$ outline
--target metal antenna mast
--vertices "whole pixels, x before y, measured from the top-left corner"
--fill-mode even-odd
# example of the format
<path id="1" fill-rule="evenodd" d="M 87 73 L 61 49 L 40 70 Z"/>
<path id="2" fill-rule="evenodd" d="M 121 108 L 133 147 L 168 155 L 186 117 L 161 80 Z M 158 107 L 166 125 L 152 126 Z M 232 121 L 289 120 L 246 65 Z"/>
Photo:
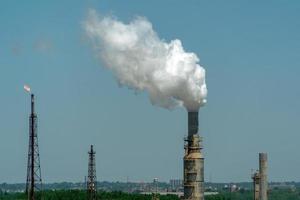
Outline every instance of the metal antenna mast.
<path id="1" fill-rule="evenodd" d="M 96 173 L 96 169 L 95 156 L 96 152 L 93 149 L 93 145 L 91 145 L 91 148 L 89 152 L 88 151 L 89 156 L 88 169 L 87 186 L 87 200 L 96 200 L 97 198 L 97 187 L 96 180 L 97 182 Z"/>
<path id="2" fill-rule="evenodd" d="M 29 141 L 28 158 L 27 171 L 26 192 L 28 195 L 28 200 L 34 200 L 36 199 L 35 195 L 35 191 L 41 191 L 42 189 L 41 169 L 40 164 L 39 150 L 38 146 L 37 127 L 37 116 L 34 109 L 34 94 L 31 94 L 31 113 L 29 119 Z"/>

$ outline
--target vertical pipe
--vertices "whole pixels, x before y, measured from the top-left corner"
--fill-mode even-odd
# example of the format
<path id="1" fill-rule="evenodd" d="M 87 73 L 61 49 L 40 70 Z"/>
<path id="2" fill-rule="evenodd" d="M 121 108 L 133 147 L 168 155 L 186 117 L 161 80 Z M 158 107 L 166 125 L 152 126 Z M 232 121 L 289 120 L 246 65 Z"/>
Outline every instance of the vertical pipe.
<path id="1" fill-rule="evenodd" d="M 259 197 L 260 200 L 265 200 L 269 199 L 267 197 L 268 184 L 267 179 L 267 154 L 265 153 L 259 153 L 259 164 L 260 180 Z"/>
<path id="2" fill-rule="evenodd" d="M 31 94 L 31 114 L 33 117 L 34 113 L 34 94 Z"/>
<path id="3" fill-rule="evenodd" d="M 190 136 L 198 133 L 198 112 L 196 111 L 192 111 L 194 112 L 189 111 L 188 114 L 188 136 Z"/>

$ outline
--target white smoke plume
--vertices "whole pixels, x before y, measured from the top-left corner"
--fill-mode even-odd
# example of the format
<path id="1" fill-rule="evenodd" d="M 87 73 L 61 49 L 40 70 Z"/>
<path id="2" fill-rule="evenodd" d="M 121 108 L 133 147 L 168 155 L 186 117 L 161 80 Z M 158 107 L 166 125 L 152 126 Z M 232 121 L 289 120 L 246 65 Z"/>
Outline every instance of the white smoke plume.
<path id="1" fill-rule="evenodd" d="M 84 23 L 84 28 L 86 33 L 91 40 L 97 54 L 108 69 L 112 70 L 121 85 L 124 85 L 131 89 L 148 92 L 152 104 L 161 106 L 170 109 L 178 106 L 183 106 L 190 111 L 197 111 L 200 107 L 206 103 L 207 90 L 205 80 L 205 69 L 198 64 L 199 59 L 195 53 L 186 52 L 183 48 L 180 40 L 176 39 L 168 43 L 158 37 L 157 33 L 153 29 L 152 24 L 146 19 L 142 17 L 138 17 L 127 24 L 122 22 L 111 16 L 99 16 L 94 10 L 90 10 L 88 18 Z"/>

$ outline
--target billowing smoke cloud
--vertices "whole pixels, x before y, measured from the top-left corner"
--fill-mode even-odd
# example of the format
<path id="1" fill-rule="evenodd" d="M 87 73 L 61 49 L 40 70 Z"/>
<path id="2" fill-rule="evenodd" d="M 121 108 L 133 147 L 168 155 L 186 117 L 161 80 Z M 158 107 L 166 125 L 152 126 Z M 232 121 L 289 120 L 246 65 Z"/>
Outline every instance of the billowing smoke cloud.
<path id="1" fill-rule="evenodd" d="M 93 10 L 91 10 L 87 19 L 84 24 L 84 29 L 94 45 L 97 54 L 108 69 L 112 70 L 121 85 L 124 85 L 131 89 L 139 91 L 148 91 L 151 102 L 155 105 L 158 105 L 170 109 L 179 105 L 186 107 L 187 110 L 194 111 L 206 102 L 207 90 L 205 80 L 205 69 L 198 64 L 199 60 L 196 54 L 184 51 L 180 40 L 176 39 L 168 43 L 158 37 L 157 33 L 153 29 L 152 24 L 146 19 L 142 17 L 138 17 L 126 24 L 110 16 L 101 17 Z"/>

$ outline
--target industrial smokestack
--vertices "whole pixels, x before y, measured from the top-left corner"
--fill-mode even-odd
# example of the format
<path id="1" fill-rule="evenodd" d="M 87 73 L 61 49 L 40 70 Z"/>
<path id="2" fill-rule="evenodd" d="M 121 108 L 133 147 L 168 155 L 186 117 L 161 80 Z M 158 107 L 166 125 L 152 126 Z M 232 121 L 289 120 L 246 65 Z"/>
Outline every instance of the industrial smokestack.
<path id="1" fill-rule="evenodd" d="M 267 197 L 268 184 L 267 177 L 267 154 L 265 153 L 259 153 L 259 169 L 260 177 L 259 186 L 260 184 L 259 191 L 259 200 L 265 200 L 269 199 Z"/>
<path id="2" fill-rule="evenodd" d="M 184 165 L 184 200 L 204 200 L 204 159 L 203 155 L 201 151 L 202 147 L 201 145 L 202 139 L 198 133 L 198 114 L 197 110 L 192 112 L 188 112 L 188 136 L 186 140 L 185 148 Z"/>

